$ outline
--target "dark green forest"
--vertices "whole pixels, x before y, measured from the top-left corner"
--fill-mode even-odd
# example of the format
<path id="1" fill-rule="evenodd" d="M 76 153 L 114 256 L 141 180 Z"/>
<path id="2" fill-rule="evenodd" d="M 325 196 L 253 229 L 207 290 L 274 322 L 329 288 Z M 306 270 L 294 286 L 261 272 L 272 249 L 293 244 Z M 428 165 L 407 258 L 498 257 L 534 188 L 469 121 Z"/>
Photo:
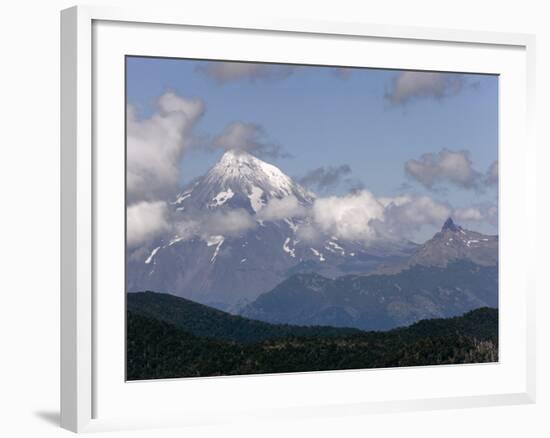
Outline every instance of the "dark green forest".
<path id="1" fill-rule="evenodd" d="M 300 327 L 288 325 L 275 325 L 235 316 L 191 301 L 165 294 L 145 292 L 128 294 L 127 307 L 127 376 L 128 380 L 313 371 L 488 362 L 498 361 L 498 310 L 490 308 L 480 308 L 454 318 L 424 320 L 407 327 L 380 332 L 328 327 Z"/>
<path id="2" fill-rule="evenodd" d="M 290 336 L 307 337 L 324 337 L 339 336 L 356 333 L 361 333 L 360 329 L 310 326 L 312 327 L 302 327 L 284 324 L 273 324 L 234 315 L 182 298 L 163 293 L 145 292 L 127 294 L 127 309 L 132 312 L 150 317 L 170 323 L 196 336 L 236 342 L 248 344 L 262 341 Z"/>

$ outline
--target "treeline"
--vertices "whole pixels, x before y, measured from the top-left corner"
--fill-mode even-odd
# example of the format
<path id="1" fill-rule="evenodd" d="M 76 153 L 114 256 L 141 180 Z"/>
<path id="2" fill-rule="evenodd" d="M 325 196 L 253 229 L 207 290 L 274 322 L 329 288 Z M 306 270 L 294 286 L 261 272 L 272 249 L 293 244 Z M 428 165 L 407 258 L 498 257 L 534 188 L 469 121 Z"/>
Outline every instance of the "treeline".
<path id="1" fill-rule="evenodd" d="M 293 326 L 286 326 L 280 336 L 249 343 L 248 336 L 244 336 L 245 341 L 228 340 L 226 334 L 219 331 L 214 337 L 215 324 L 225 319 L 224 312 L 218 313 L 209 332 L 208 325 L 213 323 L 208 317 L 210 308 L 197 304 L 197 310 L 204 311 L 198 332 L 207 331 L 210 336 L 198 336 L 173 323 L 129 309 L 127 316 L 127 376 L 128 380 L 292 372 L 410 366 L 444 364 L 493 362 L 498 360 L 498 310 L 488 308 L 477 309 L 457 318 L 427 320 L 421 321 L 409 327 L 383 332 L 343 332 L 337 336 L 330 330 L 330 336 L 323 335 L 322 328 L 312 328 L 318 333 L 309 332 L 304 336 L 292 332 Z M 247 320 L 241 317 L 237 322 L 244 325 Z"/>

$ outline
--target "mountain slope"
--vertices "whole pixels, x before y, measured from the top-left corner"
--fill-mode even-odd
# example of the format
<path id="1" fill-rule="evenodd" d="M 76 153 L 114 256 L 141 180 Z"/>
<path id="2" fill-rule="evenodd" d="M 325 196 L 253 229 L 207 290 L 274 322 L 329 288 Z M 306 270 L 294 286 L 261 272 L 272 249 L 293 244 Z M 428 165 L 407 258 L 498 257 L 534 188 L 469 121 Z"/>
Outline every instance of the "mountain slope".
<path id="1" fill-rule="evenodd" d="M 444 267 L 451 262 L 459 260 L 467 260 L 482 266 L 496 266 L 498 262 L 498 235 L 485 235 L 477 232 L 464 229 L 453 222 L 452 218 L 448 218 L 440 231 L 423 244 L 418 246 L 407 260 L 402 260 L 392 264 L 382 264 L 375 273 L 395 273 L 416 265 Z"/>
<path id="2" fill-rule="evenodd" d="M 174 221 L 180 224 L 181 232 L 168 238 L 159 239 L 146 247 L 132 250 L 127 252 L 127 291 L 132 292 L 144 290 L 164 291 L 227 310 L 237 309 L 273 288 L 293 273 L 314 272 L 333 278 L 345 274 L 370 272 L 385 262 L 397 263 L 408 258 L 417 246 L 409 242 L 394 242 L 365 249 L 361 242 L 339 240 L 333 236 L 320 234 L 315 244 L 305 242 L 299 235 L 299 227 L 306 225 L 308 219 L 285 211 L 311 208 L 314 196 L 277 168 L 247 153 L 228 151 L 208 172 L 180 193 L 172 204 Z"/>
<path id="3" fill-rule="evenodd" d="M 498 268 L 493 266 L 481 266 L 465 260 L 448 262 L 446 267 L 414 265 L 397 273 L 362 276 L 353 275 L 330 279 L 314 274 L 294 275 L 269 292 L 262 295 L 242 310 L 242 316 L 272 323 L 284 323 L 300 325 L 327 325 L 339 327 L 354 327 L 365 330 L 384 330 L 399 326 L 408 325 L 416 321 L 427 318 L 455 316 L 480 307 L 498 307 Z"/>
<path id="4" fill-rule="evenodd" d="M 248 319 L 230 314 L 207 306 L 168 294 L 149 292 L 127 293 L 127 309 L 133 313 L 154 318 L 171 324 L 193 335 L 206 338 L 244 343 L 250 343 L 291 336 L 306 337 L 323 337 L 342 336 L 357 333 L 357 329 L 346 329 L 330 327 L 303 327 L 284 325 L 276 325 Z"/>
<path id="5" fill-rule="evenodd" d="M 128 380 L 269 373 L 353 369 L 462 363 L 494 362 L 498 360 L 498 312 L 493 309 L 479 309 L 457 318 L 423 321 L 412 326 L 383 333 L 377 332 L 364 332 L 336 337 L 300 337 L 292 336 L 251 344 L 246 344 L 201 337 L 191 334 L 172 324 L 131 311 L 127 315 L 127 376 Z M 210 328 L 215 329 L 215 321 Z"/>
<path id="6" fill-rule="evenodd" d="M 281 199 L 293 195 L 301 205 L 311 204 L 314 198 L 312 194 L 295 182 L 278 168 L 255 157 L 245 152 L 227 151 L 215 165 L 202 177 L 196 181 L 188 188 L 178 195 L 175 204 L 180 211 L 213 209 L 219 207 L 244 208 L 253 213 L 258 212 L 272 198 Z"/>

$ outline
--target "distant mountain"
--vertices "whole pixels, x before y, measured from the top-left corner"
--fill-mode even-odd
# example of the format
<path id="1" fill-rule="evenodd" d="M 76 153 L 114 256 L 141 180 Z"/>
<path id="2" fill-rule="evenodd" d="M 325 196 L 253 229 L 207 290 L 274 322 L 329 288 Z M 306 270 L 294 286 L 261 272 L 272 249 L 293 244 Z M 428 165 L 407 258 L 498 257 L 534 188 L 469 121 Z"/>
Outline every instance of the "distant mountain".
<path id="1" fill-rule="evenodd" d="M 199 178 L 182 191 L 172 203 L 174 217 L 184 223 L 207 223 L 220 214 L 242 210 L 252 217 L 255 226 L 240 231 L 210 232 L 188 235 L 180 234 L 156 241 L 144 248 L 134 249 L 127 254 L 127 292 L 147 290 L 164 291 L 227 310 L 235 310 L 273 288 L 294 273 L 317 273 L 331 278 L 351 273 L 368 273 L 384 263 L 397 263 L 408 258 L 417 246 L 410 242 L 391 242 L 375 245 L 367 249 L 361 242 L 340 240 L 331 235 L 321 235 L 315 244 L 307 243 L 298 236 L 298 228 L 307 222 L 306 218 L 266 215 L 264 209 L 272 202 L 288 201 L 295 209 L 311 207 L 315 196 L 274 166 L 244 152 L 227 151 L 205 175 Z M 218 221 L 224 222 L 223 215 Z"/>
<path id="2" fill-rule="evenodd" d="M 467 260 L 482 266 L 496 266 L 498 262 L 498 235 L 485 235 L 477 232 L 464 229 L 453 222 L 452 218 L 448 218 L 440 231 L 429 240 L 415 249 L 410 258 L 393 263 L 384 263 L 377 268 L 376 273 L 395 273 L 416 265 L 445 267 L 451 262 L 459 260 Z"/>
<path id="3" fill-rule="evenodd" d="M 352 275 L 331 279 L 315 274 L 300 274 L 292 276 L 267 293 L 263 294 L 241 311 L 242 316 L 272 323 L 283 323 L 299 325 L 328 325 L 338 327 L 353 327 L 365 330 L 386 330 L 399 326 L 408 325 L 422 319 L 455 316 L 480 307 L 498 307 L 498 270 L 496 266 L 482 266 L 465 259 L 447 262 L 445 267 L 418 265 L 410 266 L 397 273 L 362 276 Z"/>
<path id="4" fill-rule="evenodd" d="M 180 193 L 174 203 L 180 211 L 197 210 L 210 211 L 218 207 L 244 208 L 253 213 L 258 212 L 270 200 L 274 198 L 279 199 L 294 195 L 300 204 L 307 205 L 315 199 L 314 195 L 295 182 L 275 166 L 259 159 L 248 153 L 241 151 L 226 151 L 220 159 L 204 176 L 197 179 L 191 186 Z"/>
<path id="5" fill-rule="evenodd" d="M 251 320 L 247 323 L 226 314 L 222 330 L 219 325 L 221 315 L 213 309 L 203 309 L 199 330 L 192 333 L 182 328 L 188 323 L 177 325 L 136 310 L 127 310 L 127 376 L 128 380 L 292 372 L 352 369 L 461 363 L 494 362 L 498 360 L 498 312 L 493 309 L 479 309 L 457 318 L 422 321 L 411 326 L 382 333 L 374 332 L 341 331 L 341 335 L 337 336 L 320 331 L 315 335 L 301 336 L 301 328 L 287 327 L 287 335 L 266 340 L 253 343 L 234 341 L 234 335 L 249 340 L 256 335 L 257 322 Z M 147 299 L 147 308 L 165 308 L 166 297 L 152 293 L 140 296 Z M 201 306 L 185 300 L 180 303 L 181 307 L 190 306 L 190 315 L 198 311 L 193 305 Z M 184 316 L 171 315 L 174 320 L 184 321 Z M 209 337 L 197 336 L 197 332 L 210 333 Z M 161 301 L 157 307 L 154 303 L 157 298 Z"/>
<path id="6" fill-rule="evenodd" d="M 320 337 L 343 336 L 358 333 L 358 329 L 351 329 L 328 327 L 303 327 L 278 324 L 269 324 L 264 322 L 252 320 L 230 314 L 192 301 L 168 294 L 148 292 L 127 293 L 127 310 L 133 313 L 149 317 L 172 324 L 188 333 L 205 338 L 244 343 L 251 343 L 292 336 L 301 337 Z"/>

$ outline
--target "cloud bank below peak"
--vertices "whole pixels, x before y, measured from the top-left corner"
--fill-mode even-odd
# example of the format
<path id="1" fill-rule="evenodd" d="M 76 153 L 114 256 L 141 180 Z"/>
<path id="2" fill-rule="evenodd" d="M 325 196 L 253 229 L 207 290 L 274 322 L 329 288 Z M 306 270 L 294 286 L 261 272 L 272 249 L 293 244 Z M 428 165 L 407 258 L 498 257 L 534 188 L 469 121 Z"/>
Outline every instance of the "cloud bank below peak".
<path id="1" fill-rule="evenodd" d="M 161 198 L 176 186 L 179 176 L 178 164 L 185 151 L 190 147 L 192 139 L 192 129 L 204 112 L 205 105 L 202 100 L 181 97 L 172 92 L 168 92 L 159 97 L 156 103 L 157 110 L 149 117 L 142 119 L 138 118 L 134 107 L 128 104 L 127 111 L 127 194 L 129 203 L 145 200 L 156 200 Z"/>
<path id="2" fill-rule="evenodd" d="M 191 146 L 193 138 L 193 128 L 204 113 L 205 105 L 201 99 L 183 97 L 171 92 L 166 92 L 157 99 L 155 112 L 147 118 L 139 118 L 134 107 L 127 105 L 127 152 L 126 156 L 127 236 L 127 243 L 129 247 L 137 246 L 156 237 L 172 228 L 167 200 L 171 198 L 175 192 L 180 175 L 179 163 L 183 155 Z"/>
<path id="3" fill-rule="evenodd" d="M 454 217 L 459 221 L 474 225 L 486 224 L 497 225 L 498 217 L 498 209 L 496 204 L 490 203 L 482 204 L 466 208 L 455 208 L 448 203 L 438 201 L 428 196 L 422 196 L 414 194 L 405 194 L 393 197 L 377 197 L 372 193 L 366 190 L 360 190 L 344 196 L 334 196 L 316 199 L 313 206 L 308 214 L 310 220 L 302 237 L 315 236 L 321 233 L 329 234 L 345 240 L 362 241 L 366 247 L 378 241 L 409 239 L 414 240 L 416 235 L 427 227 L 440 228 L 447 218 Z"/>

